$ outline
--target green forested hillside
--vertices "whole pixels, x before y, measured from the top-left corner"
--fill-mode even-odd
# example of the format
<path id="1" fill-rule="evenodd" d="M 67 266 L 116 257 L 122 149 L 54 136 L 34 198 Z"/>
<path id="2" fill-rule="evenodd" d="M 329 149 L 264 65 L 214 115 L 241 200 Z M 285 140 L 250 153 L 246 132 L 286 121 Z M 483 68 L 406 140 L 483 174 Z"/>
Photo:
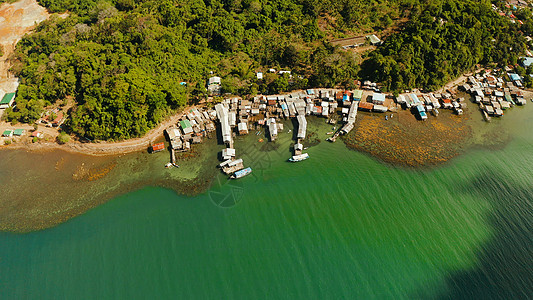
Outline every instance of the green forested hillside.
<path id="1" fill-rule="evenodd" d="M 34 33 L 25 37 L 17 46 L 17 63 L 12 70 L 21 78 L 16 108 L 6 111 L 8 120 L 35 121 L 45 105 L 74 101 L 66 128 L 74 134 L 91 139 L 117 140 L 141 135 L 154 126 L 173 110 L 205 94 L 205 82 L 211 71 L 223 77 L 223 89 L 229 93 L 252 94 L 259 92 L 276 92 L 309 86 L 349 86 L 361 76 L 381 81 L 391 90 L 412 86 L 432 86 L 437 85 L 480 62 L 509 62 L 516 56 L 505 50 L 509 45 L 514 47 L 513 53 L 522 47 L 517 31 L 491 10 L 488 2 L 447 0 L 440 6 L 433 1 L 401 0 L 303 0 L 223 0 L 151 0 L 143 1 L 123 0 L 103 1 L 81 0 L 41 0 L 40 3 L 54 12 L 70 12 L 66 19 L 55 17 L 40 24 Z M 379 31 L 407 16 L 411 19 L 403 32 L 386 40 L 385 45 L 368 56 L 368 61 L 361 70 L 359 55 L 332 46 L 326 42 L 328 38 Z M 261 82 L 255 81 L 255 72 L 270 67 L 291 69 L 295 75 L 292 80 L 270 74 Z"/>
<path id="2" fill-rule="evenodd" d="M 378 50 L 370 53 L 369 58 L 364 64 L 362 73 L 372 79 L 383 83 L 387 90 L 400 90 L 414 87 L 437 88 L 478 64 L 488 64 L 493 63 L 500 66 L 517 63 L 518 54 L 523 53 L 526 48 L 526 40 L 522 33 L 526 26 L 511 23 L 508 19 L 499 16 L 490 6 L 490 1 L 467 1 L 444 0 L 433 2 L 422 10 L 420 14 L 413 15 L 401 33 L 390 37 Z"/>

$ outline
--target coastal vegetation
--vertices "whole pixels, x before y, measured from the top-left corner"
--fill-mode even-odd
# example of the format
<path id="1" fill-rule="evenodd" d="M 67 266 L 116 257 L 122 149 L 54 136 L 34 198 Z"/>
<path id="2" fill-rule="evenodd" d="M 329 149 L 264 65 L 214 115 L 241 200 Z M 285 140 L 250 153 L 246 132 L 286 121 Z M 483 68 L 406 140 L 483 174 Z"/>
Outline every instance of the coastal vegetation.
<path id="1" fill-rule="evenodd" d="M 212 72 L 222 77 L 223 92 L 245 95 L 260 93 L 275 93 L 312 86 L 332 87 L 336 86 L 353 87 L 354 80 L 369 78 L 383 83 L 386 90 L 396 90 L 413 87 L 435 87 L 480 63 L 516 63 L 517 54 L 525 48 L 525 41 L 518 33 L 519 28 L 496 14 L 490 7 L 490 2 L 445 0 L 439 2 L 416 0 L 351 0 L 307 1 L 283 0 L 205 1 L 199 0 L 183 2 L 174 0 L 150 1 L 40 0 L 41 4 L 53 12 L 68 12 L 66 19 L 55 16 L 39 25 L 33 34 L 24 37 L 17 47 L 12 71 L 21 78 L 16 107 L 7 110 L 5 116 L 8 121 L 33 122 L 39 118 L 45 107 L 52 105 L 67 107 L 67 98 L 74 98 L 74 105 L 70 106 L 65 131 L 89 140 L 118 140 L 141 136 L 177 109 L 200 99 L 206 95 L 205 82 Z M 391 34 L 382 46 L 364 56 L 352 51 L 346 51 L 329 43 L 330 39 L 368 33 L 376 33 L 401 24 L 400 20 L 409 20 L 398 33 Z M 262 81 L 256 79 L 255 72 L 272 68 L 292 70 L 292 76 L 267 73 Z"/>

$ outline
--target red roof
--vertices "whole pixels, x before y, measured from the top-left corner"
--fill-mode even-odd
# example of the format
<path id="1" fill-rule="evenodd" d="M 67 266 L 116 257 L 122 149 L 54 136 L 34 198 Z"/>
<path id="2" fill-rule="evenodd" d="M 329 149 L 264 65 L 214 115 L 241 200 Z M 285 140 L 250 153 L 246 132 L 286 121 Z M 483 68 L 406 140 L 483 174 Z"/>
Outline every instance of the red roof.
<path id="1" fill-rule="evenodd" d="M 451 103 L 451 100 L 449 99 L 443 99 L 442 101 L 445 103 Z"/>
<path id="2" fill-rule="evenodd" d="M 155 144 L 152 146 L 152 150 L 155 151 L 159 151 L 164 149 L 164 143 L 162 142 L 160 143 Z"/>
<path id="3" fill-rule="evenodd" d="M 359 104 L 359 108 L 369 110 L 373 109 L 374 104 L 373 103 L 365 102 L 360 102 Z"/>
<path id="4" fill-rule="evenodd" d="M 63 112 L 59 112 L 57 115 L 56 119 L 54 119 L 53 123 L 57 124 L 62 121 L 63 117 Z"/>

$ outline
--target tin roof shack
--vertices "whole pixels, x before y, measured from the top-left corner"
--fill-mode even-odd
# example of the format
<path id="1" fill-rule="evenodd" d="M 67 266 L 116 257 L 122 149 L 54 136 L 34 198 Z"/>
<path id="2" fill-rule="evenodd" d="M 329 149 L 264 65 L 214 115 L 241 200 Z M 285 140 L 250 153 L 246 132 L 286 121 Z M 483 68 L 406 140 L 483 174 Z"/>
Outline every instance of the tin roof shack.
<path id="1" fill-rule="evenodd" d="M 239 135 L 247 135 L 249 133 L 248 130 L 247 123 L 243 122 L 240 122 L 238 125 L 238 129 Z"/>
<path id="2" fill-rule="evenodd" d="M 406 99 L 405 101 L 404 95 L 401 94 L 396 97 L 396 101 L 397 103 L 402 105 L 405 104 L 406 104 Z"/>
<path id="3" fill-rule="evenodd" d="M 181 120 L 179 123 L 182 130 L 184 134 L 192 134 L 194 130 L 193 129 L 191 124 L 189 120 Z"/>
<path id="4" fill-rule="evenodd" d="M 416 94 L 409 94 L 409 97 L 411 101 L 411 106 L 415 106 L 415 107 L 422 104 L 422 102 L 421 102 Z"/>
<path id="5" fill-rule="evenodd" d="M 306 135 L 307 123 L 305 116 L 301 115 L 298 115 L 297 118 L 298 123 L 298 127 L 297 138 L 300 139 L 305 139 Z"/>
<path id="6" fill-rule="evenodd" d="M 233 158 L 234 156 L 235 158 L 235 149 L 233 148 L 226 148 L 222 150 L 222 156 L 223 160 L 228 160 Z"/>
<path id="7" fill-rule="evenodd" d="M 170 141 L 178 139 L 180 139 L 181 135 L 181 134 L 178 128 L 174 127 L 170 127 L 172 128 L 167 128 L 165 131 Z"/>
<path id="8" fill-rule="evenodd" d="M 435 109 L 437 109 L 441 108 L 441 106 L 439 102 L 436 97 L 432 94 L 429 94 L 429 97 L 431 101 L 432 105 Z"/>
<path id="9" fill-rule="evenodd" d="M 442 106 L 446 109 L 453 109 L 453 105 L 451 100 L 449 99 L 442 99 Z"/>
<path id="10" fill-rule="evenodd" d="M 8 93 L 4 95 L 3 96 L 0 101 L 0 109 L 5 109 L 12 106 L 14 102 L 15 98 L 15 93 Z"/>
<path id="11" fill-rule="evenodd" d="M 8 129 L 4 131 L 2 135 L 4 137 L 12 137 L 13 135 L 13 130 L 10 130 Z"/>
<path id="12" fill-rule="evenodd" d="M 210 95 L 220 95 L 221 91 L 221 78 L 217 76 L 213 76 L 208 79 L 208 86 L 207 88 Z"/>
<path id="13" fill-rule="evenodd" d="M 278 127 L 275 118 L 271 118 L 267 120 L 267 125 L 269 129 L 270 137 L 271 141 L 275 141 L 278 135 Z"/>
<path id="14" fill-rule="evenodd" d="M 357 89 L 353 91 L 353 100 L 356 101 L 361 101 L 363 96 L 363 91 L 358 89 Z"/>
<path id="15" fill-rule="evenodd" d="M 228 122 L 230 126 L 230 127 L 234 127 L 236 126 L 237 116 L 235 111 L 229 111 L 228 118 Z"/>
<path id="16" fill-rule="evenodd" d="M 486 105 L 485 107 L 485 111 L 490 115 L 494 115 L 494 108 L 491 106 L 490 105 Z"/>
<path id="17" fill-rule="evenodd" d="M 227 174 L 231 174 L 244 168 L 243 161 L 242 159 L 232 160 L 230 159 L 225 161 L 219 165 L 224 173 Z"/>
<path id="18" fill-rule="evenodd" d="M 267 101 L 267 105 L 270 106 L 276 106 L 277 102 L 277 97 L 275 96 L 268 96 L 266 97 Z"/>
<path id="19" fill-rule="evenodd" d="M 229 121 L 229 116 L 227 108 L 222 104 L 217 104 L 216 103 L 215 108 L 217 114 L 217 118 L 218 118 L 221 125 L 221 129 L 222 137 L 224 143 L 232 145 L 231 126 L 230 128 Z"/>
<path id="20" fill-rule="evenodd" d="M 521 76 L 515 73 L 509 73 L 507 74 L 510 80 L 516 84 L 516 82 L 520 82 L 522 80 Z"/>
<path id="21" fill-rule="evenodd" d="M 324 101 L 325 102 L 321 102 L 322 112 L 321 116 L 328 117 L 329 113 L 329 103 Z"/>
<path id="22" fill-rule="evenodd" d="M 347 123 L 342 127 L 341 132 L 341 133 L 346 134 L 350 132 L 354 127 L 355 119 L 356 121 L 357 112 L 360 102 L 358 101 L 354 101 L 350 107 L 347 118 Z"/>
<path id="23" fill-rule="evenodd" d="M 287 103 L 286 104 L 285 100 L 281 100 L 283 101 L 280 101 L 280 105 L 283 112 L 284 117 L 288 118 L 289 116 L 289 111 Z"/>
<path id="24" fill-rule="evenodd" d="M 529 67 L 532 63 L 533 65 L 533 57 L 521 57 L 521 63 L 524 67 L 525 68 Z"/>
<path id="25" fill-rule="evenodd" d="M 359 109 L 367 111 L 371 111 L 373 109 L 374 105 L 373 103 L 365 102 L 363 102 L 361 101 L 358 106 Z"/>
<path id="26" fill-rule="evenodd" d="M 162 141 L 161 143 L 157 143 L 151 146 L 152 150 L 151 152 L 153 153 L 158 152 L 164 150 L 165 146 L 164 148 L 164 144 Z"/>
<path id="27" fill-rule="evenodd" d="M 423 105 L 421 104 L 416 106 L 416 109 L 421 119 L 422 120 L 426 120 L 427 118 L 426 110 L 425 109 Z"/>
<path id="28" fill-rule="evenodd" d="M 527 102 L 526 101 L 523 97 L 517 97 L 516 99 L 516 103 L 519 105 L 524 106 L 522 105 L 526 105 Z"/>
<path id="29" fill-rule="evenodd" d="M 504 100 L 500 100 L 499 102 L 502 110 L 505 110 L 511 107 L 511 106 L 510 102 Z"/>
<path id="30" fill-rule="evenodd" d="M 64 122 L 65 120 L 64 113 L 61 111 L 59 111 L 56 116 L 56 118 L 52 121 L 52 125 L 53 127 L 57 127 L 61 126 Z"/>
<path id="31" fill-rule="evenodd" d="M 374 34 L 370 35 L 366 36 L 366 37 L 373 46 L 377 46 L 382 44 L 382 41 L 375 35 Z"/>
<path id="32" fill-rule="evenodd" d="M 385 101 L 385 94 L 379 93 L 373 93 L 372 98 L 372 103 L 379 105 L 384 105 Z"/>
<path id="33" fill-rule="evenodd" d="M 37 138 L 41 139 L 39 138 L 43 138 L 44 134 L 43 133 L 38 131 L 34 131 L 31 135 L 31 137 Z"/>
<path id="34" fill-rule="evenodd" d="M 373 108 L 373 111 L 377 112 L 381 112 L 383 113 L 387 111 L 388 109 L 387 107 L 382 105 L 376 104 L 375 104 Z"/>

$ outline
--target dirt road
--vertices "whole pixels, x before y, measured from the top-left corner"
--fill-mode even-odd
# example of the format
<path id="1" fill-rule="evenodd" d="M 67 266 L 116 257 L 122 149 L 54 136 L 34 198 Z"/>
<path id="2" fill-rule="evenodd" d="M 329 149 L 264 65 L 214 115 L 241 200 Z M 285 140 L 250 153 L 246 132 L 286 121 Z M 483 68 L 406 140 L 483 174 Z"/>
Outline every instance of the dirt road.
<path id="1" fill-rule="evenodd" d="M 16 44 L 24 35 L 30 31 L 39 23 L 47 19 L 50 15 L 45 8 L 39 5 L 36 0 L 21 0 L 11 4 L 5 3 L 0 6 L 0 46 L 2 47 L 4 55 L 0 59 L 0 88 L 6 92 L 15 92 L 18 85 L 18 79 L 8 72 L 11 65 L 7 58 L 13 53 Z"/>

